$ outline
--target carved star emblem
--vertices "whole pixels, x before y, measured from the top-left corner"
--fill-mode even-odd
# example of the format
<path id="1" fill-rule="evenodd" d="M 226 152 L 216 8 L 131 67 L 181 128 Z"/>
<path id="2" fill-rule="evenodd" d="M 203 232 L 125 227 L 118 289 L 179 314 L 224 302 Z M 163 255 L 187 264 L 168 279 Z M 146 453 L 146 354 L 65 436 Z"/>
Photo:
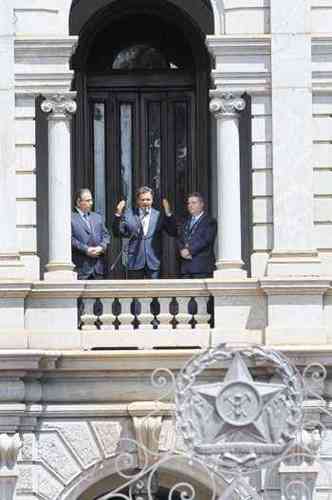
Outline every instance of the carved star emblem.
<path id="1" fill-rule="evenodd" d="M 204 437 L 210 440 L 222 440 L 242 442 L 257 442 L 271 443 L 272 441 L 266 419 L 266 408 L 274 397 L 286 389 L 285 385 L 259 382 L 255 382 L 240 354 L 236 353 L 229 369 L 222 383 L 218 383 L 194 386 L 193 389 L 196 399 L 200 399 L 211 408 L 209 421 L 205 421 L 205 428 Z"/>

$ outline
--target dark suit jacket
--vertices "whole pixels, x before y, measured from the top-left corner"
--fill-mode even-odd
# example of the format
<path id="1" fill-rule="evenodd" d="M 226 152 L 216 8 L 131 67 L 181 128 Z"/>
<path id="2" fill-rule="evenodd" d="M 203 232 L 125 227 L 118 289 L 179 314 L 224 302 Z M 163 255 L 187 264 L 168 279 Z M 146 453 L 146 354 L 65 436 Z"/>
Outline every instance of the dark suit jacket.
<path id="1" fill-rule="evenodd" d="M 144 235 L 138 209 L 127 209 L 121 217 L 114 216 L 112 228 L 115 235 L 130 238 L 128 245 L 128 270 L 137 270 L 144 269 L 145 266 L 154 271 L 159 270 L 160 266 L 161 253 L 161 236 L 162 230 L 166 230 L 169 235 L 176 236 L 176 226 L 174 216 L 168 217 L 152 207 L 147 234 Z"/>
<path id="2" fill-rule="evenodd" d="M 91 276 L 100 275 L 104 276 L 106 268 L 104 255 L 94 258 L 87 255 L 88 247 L 95 246 L 102 246 L 105 252 L 110 240 L 110 235 L 104 224 L 102 217 L 98 213 L 90 212 L 89 221 L 91 230 L 76 210 L 72 214 L 71 226 L 72 230 L 72 255 L 73 263 L 75 264 L 79 279 L 87 279 Z"/>
<path id="3" fill-rule="evenodd" d="M 212 273 L 215 267 L 214 243 L 215 241 L 217 230 L 217 224 L 216 220 L 207 214 L 203 214 L 190 230 L 191 217 L 186 219 L 180 229 L 178 241 L 178 246 L 179 250 L 187 247 L 192 255 L 192 259 L 185 259 L 181 258 L 181 274 L 204 274 L 208 275 Z"/>

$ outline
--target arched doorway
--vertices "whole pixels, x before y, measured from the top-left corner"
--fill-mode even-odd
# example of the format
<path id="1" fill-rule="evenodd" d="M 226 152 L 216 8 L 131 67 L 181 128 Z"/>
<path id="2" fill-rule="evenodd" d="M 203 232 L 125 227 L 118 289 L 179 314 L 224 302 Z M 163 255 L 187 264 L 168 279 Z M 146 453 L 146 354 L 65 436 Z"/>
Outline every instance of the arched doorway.
<path id="1" fill-rule="evenodd" d="M 168 197 L 178 219 L 185 214 L 185 198 L 189 192 L 199 190 L 209 201 L 209 123 L 208 100 L 210 61 L 204 42 L 206 33 L 187 13 L 173 2 L 163 0 L 141 1 L 123 0 L 119 2 L 111 1 L 91 17 L 81 29 L 78 47 L 72 60 L 72 66 L 75 71 L 74 89 L 78 91 L 78 111 L 74 122 L 73 145 L 73 189 L 88 185 L 94 193 L 97 209 L 104 214 L 107 224 L 110 225 L 116 203 L 124 197 L 129 205 L 134 204 L 134 191 L 141 185 L 149 185 L 155 190 L 155 204 L 158 209 L 162 197 Z M 177 274 L 176 253 L 173 240 L 165 235 L 162 269 L 162 276 L 174 278 Z M 113 262 L 121 246 L 121 241 L 116 241 L 111 245 L 109 261 Z M 75 16 L 79 14 L 78 7 L 88 8 L 86 3 L 82 1 L 74 4 Z M 122 277 L 121 270 L 117 268 L 110 277 Z M 207 8 L 203 12 L 206 30 Z"/>

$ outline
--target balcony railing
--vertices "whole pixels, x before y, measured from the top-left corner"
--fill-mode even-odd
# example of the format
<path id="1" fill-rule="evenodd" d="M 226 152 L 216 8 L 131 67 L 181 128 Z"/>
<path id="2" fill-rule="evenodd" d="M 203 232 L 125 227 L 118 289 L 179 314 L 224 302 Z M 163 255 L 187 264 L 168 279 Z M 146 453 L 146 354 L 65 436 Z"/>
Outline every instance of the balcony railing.
<path id="1" fill-rule="evenodd" d="M 78 299 L 78 327 L 82 330 L 106 330 L 151 329 L 155 330 L 164 329 L 180 329 L 213 328 L 213 296 L 187 297 L 181 297 L 171 296 L 167 297 L 139 296 L 136 292 L 134 297 L 99 298 L 99 297 Z"/>

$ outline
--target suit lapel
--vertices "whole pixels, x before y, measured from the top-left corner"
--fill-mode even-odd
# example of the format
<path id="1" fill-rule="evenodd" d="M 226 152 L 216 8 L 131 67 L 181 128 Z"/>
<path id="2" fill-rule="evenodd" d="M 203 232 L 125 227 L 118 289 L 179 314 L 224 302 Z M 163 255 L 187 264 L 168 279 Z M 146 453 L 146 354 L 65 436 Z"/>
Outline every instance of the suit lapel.
<path id="1" fill-rule="evenodd" d="M 148 228 L 148 230 L 146 236 L 151 236 L 155 230 L 158 219 L 158 212 L 154 209 L 152 208 L 151 210 L 149 223 Z"/>
<path id="2" fill-rule="evenodd" d="M 76 218 L 78 223 L 86 233 L 90 235 L 91 234 L 91 230 L 87 224 L 85 222 L 79 213 L 79 212 L 76 211 Z"/>
<path id="3" fill-rule="evenodd" d="M 192 218 L 188 219 L 188 223 L 187 229 L 189 236 L 192 236 L 197 230 L 199 226 L 207 216 L 205 213 L 193 224 L 193 225 L 190 230 L 190 225 L 191 219 Z"/>

